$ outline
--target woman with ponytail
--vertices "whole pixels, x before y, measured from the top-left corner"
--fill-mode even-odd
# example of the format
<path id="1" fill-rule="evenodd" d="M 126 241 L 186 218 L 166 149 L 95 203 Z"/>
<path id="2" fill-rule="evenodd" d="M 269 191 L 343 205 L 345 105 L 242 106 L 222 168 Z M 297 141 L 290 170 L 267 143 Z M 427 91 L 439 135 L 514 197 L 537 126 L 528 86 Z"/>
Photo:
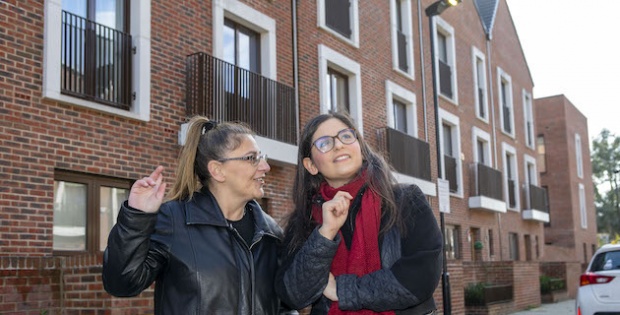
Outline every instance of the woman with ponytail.
<path id="1" fill-rule="evenodd" d="M 216 122 L 200 116 L 190 119 L 186 142 L 181 151 L 176 172 L 175 182 L 164 201 L 165 184 L 162 165 L 158 167 L 148 176 L 136 181 L 131 188 L 128 200 L 123 203 L 117 221 L 110 234 L 103 264 L 103 281 L 106 291 L 115 296 L 136 296 L 155 282 L 155 314 L 278 314 L 279 302 L 274 290 L 274 280 L 282 237 L 282 231 L 274 220 L 263 211 L 255 199 L 262 198 L 265 174 L 270 170 L 266 155 L 261 153 L 251 130 L 242 124 Z"/>
<path id="2" fill-rule="evenodd" d="M 357 131 L 349 117 L 335 113 L 319 115 L 308 122 L 302 132 L 299 145 L 297 171 L 293 189 L 294 211 L 289 219 L 285 233 L 286 257 L 276 277 L 276 291 L 284 303 L 296 309 L 311 307 L 311 314 L 434 314 L 436 306 L 432 296 L 438 284 L 442 266 L 442 236 L 434 215 L 422 191 L 415 185 L 396 185 L 389 166 L 382 157 L 374 152 Z"/>

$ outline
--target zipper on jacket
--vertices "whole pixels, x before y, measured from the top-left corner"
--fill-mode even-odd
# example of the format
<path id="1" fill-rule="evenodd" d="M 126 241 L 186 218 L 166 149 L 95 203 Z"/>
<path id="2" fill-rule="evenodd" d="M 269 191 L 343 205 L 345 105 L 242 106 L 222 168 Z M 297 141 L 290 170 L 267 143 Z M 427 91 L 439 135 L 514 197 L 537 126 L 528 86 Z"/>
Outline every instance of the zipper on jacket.
<path id="1" fill-rule="evenodd" d="M 245 248 L 247 254 L 248 254 L 250 270 L 250 287 L 251 285 L 250 293 L 251 299 L 249 308 L 250 310 L 250 314 L 255 315 L 255 306 L 256 302 L 255 297 L 255 275 L 253 254 L 251 248 L 261 240 L 264 233 L 262 231 L 258 232 L 261 234 L 249 247 L 248 245 L 238 231 L 233 227 L 232 223 L 228 223 L 229 229 L 234 232 L 234 237 L 236 237 L 238 242 Z"/>

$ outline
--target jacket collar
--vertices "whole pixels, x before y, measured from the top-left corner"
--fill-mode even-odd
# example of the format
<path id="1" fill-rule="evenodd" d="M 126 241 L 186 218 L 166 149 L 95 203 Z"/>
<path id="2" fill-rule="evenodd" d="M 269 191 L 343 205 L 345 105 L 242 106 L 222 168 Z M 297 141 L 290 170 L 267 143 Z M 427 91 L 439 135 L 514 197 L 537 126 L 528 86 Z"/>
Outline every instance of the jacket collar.
<path id="1" fill-rule="evenodd" d="M 185 203 L 185 216 L 187 225 L 198 224 L 202 224 L 225 227 L 230 225 L 224 216 L 215 198 L 205 185 L 199 192 L 194 193 L 192 199 Z M 246 205 L 248 212 L 253 215 L 256 228 L 256 232 L 262 231 L 264 233 L 281 237 L 281 230 L 274 220 L 266 215 L 259 205 L 255 200 L 251 200 Z"/>

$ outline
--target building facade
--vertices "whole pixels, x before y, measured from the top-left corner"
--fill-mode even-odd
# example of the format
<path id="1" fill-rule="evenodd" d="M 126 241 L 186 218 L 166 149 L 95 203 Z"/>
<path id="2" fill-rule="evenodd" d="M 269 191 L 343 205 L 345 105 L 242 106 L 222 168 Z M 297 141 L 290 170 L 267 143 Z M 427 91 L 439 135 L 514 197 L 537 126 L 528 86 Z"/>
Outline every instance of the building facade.
<path id="1" fill-rule="evenodd" d="M 594 253 L 598 249 L 594 189 L 592 182 L 592 170 L 587 122 L 587 118 L 563 95 L 535 99 L 535 110 L 537 129 L 538 160 L 540 167 L 542 185 L 548 193 L 550 221 L 545 225 L 544 232 L 545 250 L 544 265 L 550 274 L 560 278 L 564 273 L 567 279 L 577 279 L 587 266 Z M 577 281 L 567 282 L 568 295 L 574 299 L 578 285 Z M 561 275 L 553 274 L 560 271 Z"/>
<path id="2" fill-rule="evenodd" d="M 539 262 L 545 257 L 547 230 L 542 226 L 550 220 L 539 176 L 532 95 L 533 82 L 505 0 L 466 1 L 429 19 L 426 11 L 434 2 L 430 0 L 359 1 L 355 0 L 281 1 L 245 1 L 229 0 L 193 1 L 132 0 L 122 1 L 68 0 L 10 1 L 0 2 L 0 124 L 2 165 L 2 189 L 0 193 L 0 267 L 1 275 L 0 312 L 101 313 L 152 313 L 152 289 L 130 299 L 112 297 L 103 290 L 100 273 L 103 250 L 119 204 L 125 199 L 132 182 L 163 164 L 168 182 L 174 178 L 174 167 L 189 116 L 203 114 L 218 120 L 242 120 L 257 131 L 259 147 L 269 155 L 271 167 L 262 206 L 283 225 L 292 208 L 291 189 L 296 167 L 296 145 L 299 129 L 314 115 L 331 111 L 348 111 L 365 138 L 391 161 L 398 182 L 418 184 L 427 196 L 438 218 L 444 220 L 452 313 L 465 312 L 465 287 L 479 282 L 502 288 L 509 298 L 497 307 L 510 311 L 541 303 L 538 288 Z M 449 212 L 439 215 L 439 196 L 449 199 Z M 443 312 L 444 292 L 441 282 L 434 296 Z M 438 178 L 448 181 L 446 193 L 437 193 Z"/>

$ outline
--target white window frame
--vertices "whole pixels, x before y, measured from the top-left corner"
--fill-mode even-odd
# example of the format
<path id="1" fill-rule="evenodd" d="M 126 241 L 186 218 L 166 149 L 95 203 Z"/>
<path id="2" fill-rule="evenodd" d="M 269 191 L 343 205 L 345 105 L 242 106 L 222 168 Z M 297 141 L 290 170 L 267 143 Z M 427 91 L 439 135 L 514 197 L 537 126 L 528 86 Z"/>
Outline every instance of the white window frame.
<path id="1" fill-rule="evenodd" d="M 509 136 L 514 139 L 515 135 L 514 110 L 512 86 L 512 81 L 511 77 L 498 66 L 497 71 L 498 104 L 500 109 L 500 128 L 501 132 Z M 504 81 L 507 83 L 508 89 L 506 97 L 507 102 L 510 112 L 510 122 L 512 129 L 510 133 L 504 130 L 504 107 L 501 102 L 502 88 L 502 81 Z"/>
<path id="2" fill-rule="evenodd" d="M 212 42 L 213 56 L 219 59 L 224 59 L 224 53 L 223 41 L 224 31 L 224 23 L 225 19 L 229 19 L 260 34 L 260 61 L 261 75 L 273 80 L 277 80 L 276 35 L 276 21 L 272 18 L 236 0 L 214 0 L 212 3 L 213 17 Z"/>
<path id="3" fill-rule="evenodd" d="M 406 54 L 408 69 L 407 73 L 400 69 L 399 64 L 398 38 L 397 15 L 396 4 L 394 0 L 390 0 L 391 36 L 393 67 L 394 70 L 413 80 L 415 76 L 413 57 L 413 45 L 414 47 L 412 21 L 413 20 L 412 13 L 411 0 L 401 0 L 401 11 L 402 15 L 401 19 L 402 23 L 402 30 L 406 40 Z"/>
<path id="4" fill-rule="evenodd" d="M 442 173 L 439 177 L 445 179 L 445 162 L 443 148 L 443 141 L 444 137 L 443 132 L 443 124 L 445 123 L 451 126 L 452 137 L 453 141 L 453 151 L 458 153 L 456 157 L 455 156 L 457 167 L 457 182 L 458 188 L 455 193 L 450 193 L 450 195 L 463 198 L 463 180 L 462 169 L 461 148 L 460 125 L 460 121 L 459 117 L 446 111 L 439 107 L 439 132 L 441 151 L 441 165 Z"/>
<path id="5" fill-rule="evenodd" d="M 472 146 L 474 162 L 480 163 L 480 159 L 477 146 L 478 140 L 482 140 L 484 143 L 484 149 L 485 161 L 484 165 L 491 167 L 493 167 L 492 163 L 490 134 L 483 130 L 477 127 L 473 126 L 472 129 L 472 142 L 473 146 Z"/>
<path id="6" fill-rule="evenodd" d="M 488 123 L 489 121 L 488 91 L 487 86 L 488 86 L 486 76 L 486 62 L 485 55 L 478 49 L 474 46 L 472 46 L 472 62 L 474 89 L 474 96 L 476 113 L 476 117 L 482 121 Z M 479 111 L 479 100 L 478 89 L 482 88 L 484 92 L 483 107 L 484 107 L 485 115 L 481 115 Z M 480 64 L 482 65 L 482 71 L 478 71 L 478 60 L 480 60 Z M 480 87 L 478 82 L 482 82 L 484 86 Z M 478 76 L 481 75 L 481 78 Z"/>
<path id="7" fill-rule="evenodd" d="M 391 128 L 395 128 L 394 106 L 394 99 L 402 103 L 406 106 L 406 112 L 407 128 L 406 133 L 411 136 L 417 138 L 418 136 L 416 95 L 414 93 L 391 81 L 387 80 L 385 85 L 386 91 L 386 109 L 388 126 Z"/>
<path id="8" fill-rule="evenodd" d="M 330 94 L 329 87 L 329 83 L 326 79 L 328 71 L 328 67 L 348 76 L 349 104 L 350 114 L 357 126 L 359 132 L 363 134 L 362 98 L 361 87 L 361 67 L 358 63 L 324 45 L 319 44 L 318 49 L 319 69 L 320 103 L 320 109 L 321 113 L 329 113 L 328 107 Z"/>
<path id="9" fill-rule="evenodd" d="M 533 102 L 532 95 L 527 90 L 523 89 L 522 94 L 523 99 L 524 127 L 524 143 L 528 148 L 535 149 L 536 137 L 534 131 L 535 124 L 533 115 Z M 530 135 L 531 143 L 528 143 L 528 134 Z M 528 120 L 530 122 L 530 126 L 528 129 Z"/>
<path id="10" fill-rule="evenodd" d="M 502 141 L 502 157 L 503 171 L 504 197 L 504 201 L 506 202 L 506 206 L 508 210 L 516 211 L 518 212 L 520 208 L 520 197 L 518 165 L 517 153 L 516 149 L 512 146 Z M 508 180 L 507 163 L 506 156 L 507 154 L 511 155 L 513 163 L 512 168 L 512 174 L 514 174 L 515 188 L 515 207 L 510 207 L 509 193 L 508 188 Z"/>
<path id="11" fill-rule="evenodd" d="M 62 1 L 72 1 L 70 0 L 45 0 L 44 9 L 44 38 L 43 79 L 43 98 L 128 118 L 143 121 L 150 121 L 151 59 L 151 0 L 130 0 L 130 33 L 132 37 L 132 45 L 136 50 L 136 54 L 132 56 L 132 90 L 135 94 L 135 98 L 132 102 L 129 111 L 67 95 L 61 93 L 61 82 L 60 78 L 61 68 L 61 49 Z"/>
<path id="12" fill-rule="evenodd" d="M 583 169 L 583 158 L 582 151 L 583 151 L 581 139 L 580 135 L 577 133 L 575 133 L 575 146 L 576 162 L 577 174 L 578 178 L 583 179 L 584 172 Z"/>
<path id="13" fill-rule="evenodd" d="M 325 12 L 326 14 L 326 1 L 330 0 L 317 0 L 317 15 L 318 19 L 317 24 L 318 27 L 326 31 L 340 39 L 346 43 L 351 45 L 356 48 L 359 48 L 359 13 L 358 4 L 359 0 L 351 0 L 350 12 L 351 34 L 351 38 L 348 38 L 330 28 L 326 23 Z"/>
<path id="14" fill-rule="evenodd" d="M 578 193 L 580 212 L 581 224 L 581 228 L 586 229 L 587 229 L 588 225 L 587 220 L 587 210 L 586 206 L 585 189 L 584 185 L 582 183 L 578 183 Z"/>
<path id="15" fill-rule="evenodd" d="M 453 97 L 450 98 L 437 91 L 438 95 L 443 98 L 456 105 L 458 105 L 458 91 L 457 80 L 455 40 L 454 28 L 439 16 L 433 16 L 434 23 L 433 23 L 435 31 L 432 33 L 434 37 L 434 45 L 435 43 L 434 51 L 438 53 L 438 44 L 437 33 L 439 32 L 443 34 L 446 38 L 447 61 L 451 68 L 451 81 L 453 93 Z M 439 55 L 436 53 L 433 60 L 435 68 L 439 72 Z M 436 84 L 439 90 L 440 82 L 439 74 L 434 77 Z"/>

